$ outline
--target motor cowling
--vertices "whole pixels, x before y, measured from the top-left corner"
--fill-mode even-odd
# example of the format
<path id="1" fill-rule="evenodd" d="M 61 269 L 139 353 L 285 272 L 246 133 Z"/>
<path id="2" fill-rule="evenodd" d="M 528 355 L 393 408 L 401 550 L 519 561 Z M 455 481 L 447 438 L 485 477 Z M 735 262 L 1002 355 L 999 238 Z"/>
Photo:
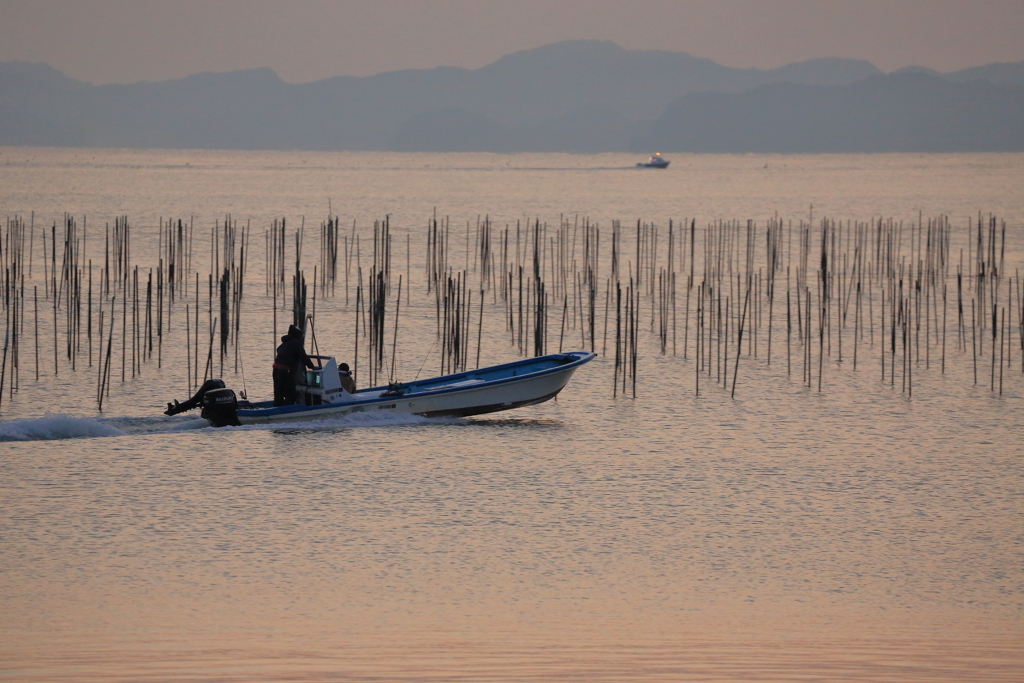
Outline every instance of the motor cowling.
<path id="1" fill-rule="evenodd" d="M 166 415 L 174 415 L 201 407 L 203 404 L 203 397 L 209 391 L 225 388 L 225 383 L 220 378 L 213 378 L 206 381 L 191 398 L 180 404 L 176 399 L 173 403 L 167 403 L 167 410 L 163 413 Z"/>
<path id="2" fill-rule="evenodd" d="M 201 416 L 209 421 L 214 427 L 233 426 L 240 426 L 237 414 L 238 408 L 237 399 L 234 390 L 227 388 L 217 388 L 205 392 L 202 397 L 202 409 Z"/>

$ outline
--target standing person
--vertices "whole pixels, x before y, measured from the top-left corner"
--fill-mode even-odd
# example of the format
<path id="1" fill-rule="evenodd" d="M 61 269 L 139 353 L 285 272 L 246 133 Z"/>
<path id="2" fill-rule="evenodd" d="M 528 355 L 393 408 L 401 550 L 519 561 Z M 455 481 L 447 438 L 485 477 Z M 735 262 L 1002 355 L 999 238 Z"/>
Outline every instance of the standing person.
<path id="1" fill-rule="evenodd" d="M 356 389 L 356 385 L 354 379 L 347 363 L 341 363 L 339 366 L 339 373 L 341 385 L 344 390 L 349 393 L 355 393 Z"/>
<path id="2" fill-rule="evenodd" d="M 282 343 L 279 345 L 273 365 L 274 406 L 293 405 L 297 399 L 296 384 L 296 375 L 302 366 L 311 369 L 315 367 L 303 347 L 303 334 L 301 329 L 294 325 L 290 325 L 287 334 L 281 338 Z"/>

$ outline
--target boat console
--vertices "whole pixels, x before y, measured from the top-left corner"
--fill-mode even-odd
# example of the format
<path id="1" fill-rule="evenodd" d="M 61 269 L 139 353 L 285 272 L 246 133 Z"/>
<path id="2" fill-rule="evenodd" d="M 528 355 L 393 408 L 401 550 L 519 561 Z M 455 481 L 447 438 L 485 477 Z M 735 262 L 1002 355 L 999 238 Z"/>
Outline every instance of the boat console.
<path id="1" fill-rule="evenodd" d="M 351 396 L 342 388 L 339 370 L 335 358 L 330 356 L 311 355 L 310 359 L 318 366 L 312 369 L 307 368 L 297 384 L 298 404 L 312 406 L 342 401 L 347 396 Z"/>

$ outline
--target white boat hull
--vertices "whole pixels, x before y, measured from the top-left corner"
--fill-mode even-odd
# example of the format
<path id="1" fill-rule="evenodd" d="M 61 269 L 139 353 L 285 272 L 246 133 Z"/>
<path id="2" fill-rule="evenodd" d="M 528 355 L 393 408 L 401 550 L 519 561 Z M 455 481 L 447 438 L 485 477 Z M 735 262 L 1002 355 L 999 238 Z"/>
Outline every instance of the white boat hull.
<path id="1" fill-rule="evenodd" d="M 408 413 L 430 417 L 447 416 L 468 416 L 507 410 L 543 402 L 555 397 L 566 385 L 577 368 L 593 359 L 594 355 L 583 351 L 570 354 L 561 354 L 453 375 L 408 385 L 411 390 L 403 395 L 386 395 L 387 387 L 359 391 L 335 402 L 311 406 L 299 405 L 274 408 L 255 407 L 250 409 L 241 406 L 237 412 L 239 424 L 283 423 L 333 418 L 358 413 Z M 545 359 L 566 357 L 563 365 L 510 376 L 520 368 L 525 371 Z"/>

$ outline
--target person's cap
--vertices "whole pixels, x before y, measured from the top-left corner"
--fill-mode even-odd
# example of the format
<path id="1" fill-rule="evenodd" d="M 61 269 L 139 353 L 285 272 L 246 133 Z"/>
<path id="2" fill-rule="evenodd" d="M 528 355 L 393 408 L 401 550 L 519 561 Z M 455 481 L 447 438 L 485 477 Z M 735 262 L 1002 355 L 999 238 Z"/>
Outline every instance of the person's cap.
<path id="1" fill-rule="evenodd" d="M 302 333 L 301 329 L 294 325 L 290 325 L 288 329 L 288 336 L 301 337 Z"/>
<path id="2" fill-rule="evenodd" d="M 348 364 L 343 362 L 339 365 L 339 369 L 342 371 L 349 371 L 349 366 Z"/>

